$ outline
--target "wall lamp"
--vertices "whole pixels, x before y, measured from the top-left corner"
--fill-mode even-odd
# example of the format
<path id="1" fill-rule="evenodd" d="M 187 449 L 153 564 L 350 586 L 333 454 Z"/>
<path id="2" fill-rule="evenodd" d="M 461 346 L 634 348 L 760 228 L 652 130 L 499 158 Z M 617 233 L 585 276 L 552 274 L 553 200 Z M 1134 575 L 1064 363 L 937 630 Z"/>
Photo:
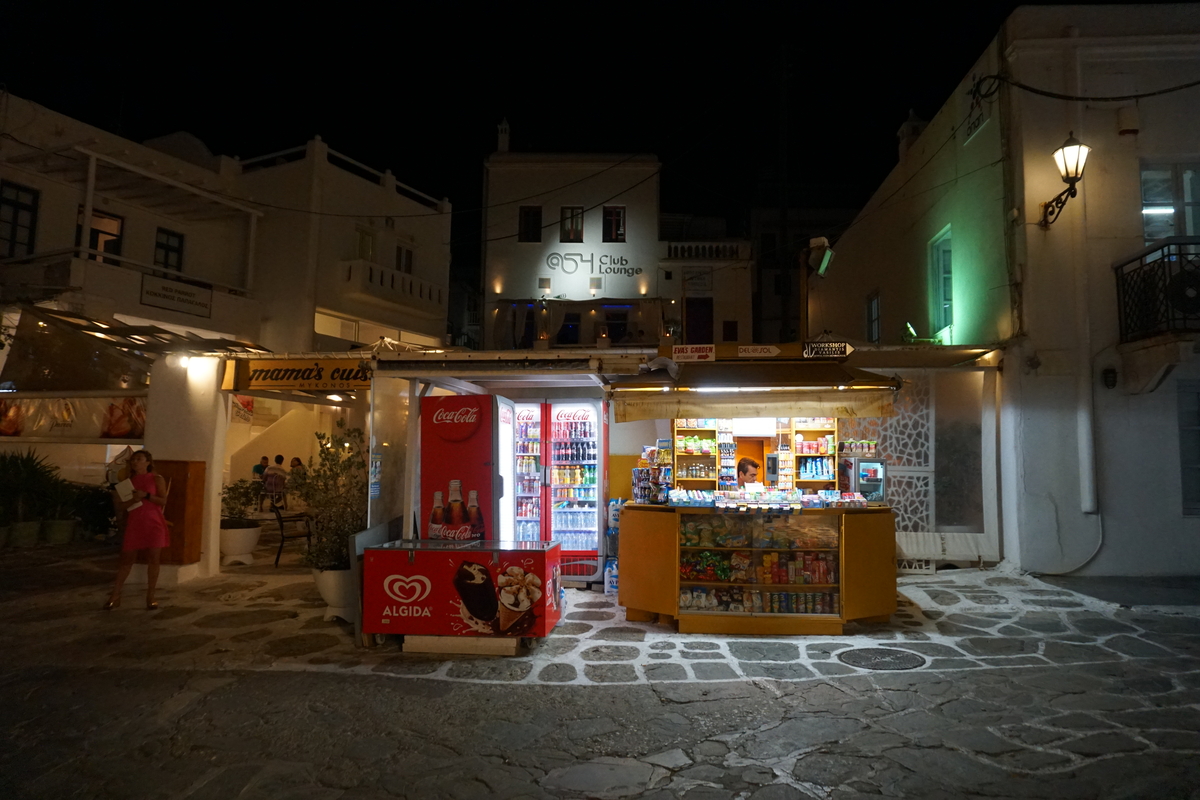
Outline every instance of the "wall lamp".
<path id="1" fill-rule="evenodd" d="M 1056 220 L 1069 199 L 1077 195 L 1076 185 L 1082 178 L 1087 158 L 1091 148 L 1075 139 L 1072 131 L 1062 146 L 1052 154 L 1062 179 L 1069 187 L 1048 202 L 1042 204 L 1042 214 L 1039 225 L 1045 229 Z"/>

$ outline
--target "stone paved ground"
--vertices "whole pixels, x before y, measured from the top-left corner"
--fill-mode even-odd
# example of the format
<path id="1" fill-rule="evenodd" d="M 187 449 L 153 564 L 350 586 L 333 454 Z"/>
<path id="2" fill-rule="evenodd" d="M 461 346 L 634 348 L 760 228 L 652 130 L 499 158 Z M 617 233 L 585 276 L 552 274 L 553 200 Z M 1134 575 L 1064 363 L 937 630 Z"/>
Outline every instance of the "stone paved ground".
<path id="1" fill-rule="evenodd" d="M 749 798 L 1200 797 L 1200 617 L 1195 609 L 1120 608 L 1015 573 L 967 570 L 901 579 L 899 611 L 888 624 L 853 626 L 837 637 L 751 637 L 680 635 L 663 626 L 627 622 L 611 597 L 569 590 L 566 619 L 526 656 L 511 659 L 421 656 L 402 653 L 393 641 L 373 649 L 354 648 L 345 624 L 324 621 L 321 600 L 292 553 L 277 571 L 266 548 L 259 563 L 162 593 L 160 612 L 141 609 L 132 587 L 121 610 L 100 613 L 115 554 L 95 544 L 0 554 L 0 649 L 0 798 L 149 798 L 576 797 Z M 916 670 L 890 671 L 849 665 L 869 647 L 888 650 L 876 668 L 913 658 Z"/>

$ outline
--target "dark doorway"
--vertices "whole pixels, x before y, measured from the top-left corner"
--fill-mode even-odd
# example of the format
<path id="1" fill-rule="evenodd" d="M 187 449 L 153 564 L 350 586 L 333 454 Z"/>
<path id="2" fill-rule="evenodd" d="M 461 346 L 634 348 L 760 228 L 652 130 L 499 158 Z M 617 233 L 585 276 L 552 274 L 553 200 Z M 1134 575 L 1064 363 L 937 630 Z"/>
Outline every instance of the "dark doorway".
<path id="1" fill-rule="evenodd" d="M 712 298 L 687 298 L 685 302 L 685 344 L 714 344 L 714 333 L 713 302 Z"/>

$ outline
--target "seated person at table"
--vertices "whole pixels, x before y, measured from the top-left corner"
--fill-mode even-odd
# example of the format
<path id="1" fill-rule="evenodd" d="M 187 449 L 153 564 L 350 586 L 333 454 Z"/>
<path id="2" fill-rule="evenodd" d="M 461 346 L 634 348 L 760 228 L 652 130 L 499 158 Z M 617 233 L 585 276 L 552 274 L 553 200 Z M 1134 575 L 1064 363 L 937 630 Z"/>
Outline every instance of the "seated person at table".
<path id="1" fill-rule="evenodd" d="M 757 483 L 760 464 L 756 461 L 748 457 L 744 457 L 738 461 L 737 472 L 738 484 L 739 488 L 748 483 Z"/>
<path id="2" fill-rule="evenodd" d="M 286 485 L 288 473 L 283 466 L 284 456 L 276 455 L 274 464 L 266 468 L 263 478 L 263 487 L 262 494 L 272 502 L 279 504 L 286 508 Z M 260 510 L 262 504 L 260 499 Z"/>
<path id="3" fill-rule="evenodd" d="M 269 465 L 269 461 L 268 456 L 264 455 L 261 458 L 259 463 L 253 466 L 252 471 L 253 480 L 262 480 Z"/>

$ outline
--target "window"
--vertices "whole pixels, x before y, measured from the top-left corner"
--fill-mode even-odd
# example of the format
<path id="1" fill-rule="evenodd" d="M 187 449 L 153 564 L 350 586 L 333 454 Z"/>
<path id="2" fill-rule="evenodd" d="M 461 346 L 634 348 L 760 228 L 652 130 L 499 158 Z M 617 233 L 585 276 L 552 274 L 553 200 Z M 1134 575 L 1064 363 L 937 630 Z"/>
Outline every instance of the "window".
<path id="1" fill-rule="evenodd" d="M 373 232 L 359 228 L 356 232 L 357 239 L 356 252 L 356 257 L 361 260 L 374 263 L 375 251 L 375 237 Z"/>
<path id="2" fill-rule="evenodd" d="M 1143 166 L 1141 172 L 1142 214 L 1145 241 L 1148 245 L 1162 238 L 1178 235 L 1192 236 L 1200 234 L 1200 164 L 1165 165 Z"/>
<path id="3" fill-rule="evenodd" d="M 88 249 L 116 256 L 120 256 L 122 252 L 123 234 L 123 218 L 118 216 L 99 211 L 93 210 L 89 238 Z M 76 246 L 81 246 L 83 209 L 80 205 L 77 219 Z M 87 258 L 99 260 L 104 263 L 117 263 L 117 259 L 89 254 Z"/>
<path id="4" fill-rule="evenodd" d="M 560 243 L 583 243 L 583 207 L 572 207 L 561 207 L 560 228 Z"/>
<path id="5" fill-rule="evenodd" d="M 538 278 L 538 290 L 548 292 L 551 290 L 551 278 L 546 277 L 544 278 Z"/>
<path id="6" fill-rule="evenodd" d="M 36 190 L 3 180 L 0 184 L 0 258 L 6 258 L 30 255 L 34 250 L 39 194 Z"/>
<path id="7" fill-rule="evenodd" d="M 542 242 L 542 208 L 538 206 L 520 206 L 519 212 L 518 242 Z"/>
<path id="8" fill-rule="evenodd" d="M 1200 381 L 1190 380 L 1180 380 L 1177 387 L 1180 464 L 1182 491 L 1183 514 L 1187 516 L 1200 516 Z"/>
<path id="9" fill-rule="evenodd" d="M 396 248 L 396 254 L 395 269 L 406 274 L 412 274 L 413 268 L 413 250 L 399 245 Z"/>
<path id="10" fill-rule="evenodd" d="M 878 344 L 881 340 L 880 311 L 880 297 L 878 291 L 869 294 L 866 301 L 866 338 L 868 342 Z"/>
<path id="11" fill-rule="evenodd" d="M 589 278 L 589 290 L 592 296 L 595 296 L 597 292 L 602 291 L 603 287 L 603 278 Z"/>
<path id="12" fill-rule="evenodd" d="M 628 309 L 618 308 L 604 308 L 604 319 L 610 341 L 617 344 L 627 344 L 631 341 L 628 321 L 629 313 Z"/>
<path id="13" fill-rule="evenodd" d="M 734 320 L 727 320 L 722 322 L 723 342 L 736 342 L 738 339 L 738 321 Z"/>
<path id="14" fill-rule="evenodd" d="M 154 265 L 179 272 L 182 272 L 182 259 L 184 238 L 183 234 L 159 227 L 157 231 L 154 261 Z"/>
<path id="15" fill-rule="evenodd" d="M 773 232 L 765 232 L 760 235 L 759 262 L 762 264 L 774 264 L 778 257 L 777 246 L 777 235 Z"/>
<path id="16" fill-rule="evenodd" d="M 564 320 L 557 336 L 557 343 L 565 345 L 578 345 L 580 340 L 581 315 L 577 312 L 573 312 L 564 314 Z"/>
<path id="17" fill-rule="evenodd" d="M 602 241 L 607 243 L 620 242 L 626 242 L 625 219 L 626 207 L 606 206 L 603 209 L 603 230 Z"/>
<path id="18" fill-rule="evenodd" d="M 953 324 L 952 238 L 950 229 L 948 225 L 941 234 L 932 241 L 930 248 L 930 257 L 933 312 L 933 329 L 939 331 Z"/>

